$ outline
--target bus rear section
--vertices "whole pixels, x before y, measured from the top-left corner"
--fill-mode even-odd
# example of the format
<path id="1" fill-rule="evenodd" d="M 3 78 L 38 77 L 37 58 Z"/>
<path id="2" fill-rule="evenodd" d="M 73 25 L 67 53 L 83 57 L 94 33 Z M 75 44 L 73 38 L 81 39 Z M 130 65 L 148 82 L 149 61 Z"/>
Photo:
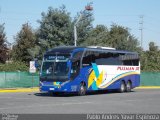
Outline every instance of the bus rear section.
<path id="1" fill-rule="evenodd" d="M 88 49 L 84 54 L 82 62 L 82 69 L 86 70 L 85 72 L 81 73 L 82 74 L 85 76 L 89 76 L 86 78 L 87 87 L 86 85 L 87 91 L 100 90 L 117 90 L 120 92 L 130 92 L 131 90 L 132 89 L 139 86 L 140 84 L 140 66 L 138 53 L 125 51 L 109 50 L 99 50 Z M 85 79 L 82 75 L 82 78 L 80 79 Z M 87 68 L 88 68 L 88 70 L 84 69 Z M 87 75 L 84 74 L 88 73 L 87 74 Z"/>

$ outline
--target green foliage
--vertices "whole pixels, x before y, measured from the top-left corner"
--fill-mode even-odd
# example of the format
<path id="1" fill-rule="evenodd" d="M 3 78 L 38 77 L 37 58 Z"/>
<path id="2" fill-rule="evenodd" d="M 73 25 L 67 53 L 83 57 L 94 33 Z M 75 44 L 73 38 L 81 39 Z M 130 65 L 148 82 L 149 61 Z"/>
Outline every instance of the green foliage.
<path id="1" fill-rule="evenodd" d="M 80 20 L 79 21 L 76 26 L 77 26 L 77 44 L 78 46 L 83 45 L 86 40 L 89 36 L 89 33 L 92 31 L 93 27 L 92 23 L 94 19 L 93 17 L 93 13 L 90 11 L 84 10 L 86 11 L 83 11 L 77 14 L 77 16 L 73 22 L 74 25 L 75 23 L 80 16 L 81 16 Z"/>
<path id="2" fill-rule="evenodd" d="M 72 30 L 72 26 L 70 14 L 66 11 L 65 6 L 63 6 L 58 9 L 54 9 L 51 7 L 48 8 L 48 12 L 46 13 L 43 12 L 42 14 L 42 18 L 41 22 L 39 19 L 40 27 L 37 33 L 37 37 L 39 42 L 40 48 L 41 46 L 42 53 L 48 49 L 54 48 L 55 46 L 70 45 L 72 41 L 72 36 L 71 32 Z"/>
<path id="3" fill-rule="evenodd" d="M 8 63 L 4 64 L 0 64 L 0 71 L 28 71 L 29 69 L 29 67 L 25 64 L 27 63 L 19 62 L 18 61 L 16 62 Z"/>
<path id="4" fill-rule="evenodd" d="M 154 42 L 150 42 L 149 45 L 149 51 L 143 51 L 141 55 L 141 65 L 142 63 L 141 67 L 142 71 L 160 71 L 160 49 L 159 51 L 157 45 L 156 47 Z"/>
<path id="5" fill-rule="evenodd" d="M 32 55 L 31 51 L 29 50 L 35 46 L 36 39 L 35 34 L 32 29 L 32 27 L 28 25 L 28 23 L 25 24 L 24 25 L 23 23 L 22 28 L 15 38 L 16 42 L 17 43 L 13 46 L 12 57 L 14 61 L 22 61 L 26 63 L 29 63 L 30 60 L 33 60 L 34 55 Z"/>
<path id="6" fill-rule="evenodd" d="M 157 45 L 156 47 L 154 42 L 150 42 L 149 45 L 149 51 L 153 51 L 154 52 L 158 51 L 158 47 Z"/>
<path id="7" fill-rule="evenodd" d="M 112 25 L 110 31 L 109 30 L 110 37 L 109 41 L 111 42 L 112 46 L 113 47 L 120 50 L 123 50 L 136 51 L 140 49 L 139 46 L 138 40 L 132 35 L 130 33 L 128 29 L 129 28 L 127 28 L 120 26 L 116 25 Z"/>
<path id="8" fill-rule="evenodd" d="M 116 25 L 112 25 L 109 31 L 108 28 L 106 26 L 102 25 L 97 25 L 95 29 L 94 27 L 90 32 L 86 42 L 83 43 L 86 45 L 93 45 L 104 46 L 108 46 L 113 47 L 119 50 L 123 50 L 136 51 L 140 51 L 140 49 L 138 41 L 133 35 L 131 35 L 128 29 L 121 26 Z"/>
<path id="9" fill-rule="evenodd" d="M 6 34 L 4 32 L 4 24 L 0 25 L 0 63 L 5 63 L 5 62 L 7 58 L 7 45 L 5 44 L 6 38 Z"/>
<path id="10" fill-rule="evenodd" d="M 83 44 L 86 46 L 98 46 L 96 45 L 101 46 L 111 46 L 111 43 L 108 41 L 109 37 L 109 32 L 107 28 L 108 27 L 106 27 L 103 25 L 97 25 L 96 28 L 94 28 L 91 30 L 87 39 Z"/>

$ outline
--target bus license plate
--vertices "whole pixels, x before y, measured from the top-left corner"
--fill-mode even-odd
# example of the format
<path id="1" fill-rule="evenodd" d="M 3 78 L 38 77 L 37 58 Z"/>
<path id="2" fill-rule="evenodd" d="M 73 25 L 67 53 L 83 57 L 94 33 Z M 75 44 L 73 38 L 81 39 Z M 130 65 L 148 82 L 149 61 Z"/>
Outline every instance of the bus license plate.
<path id="1" fill-rule="evenodd" d="M 50 90 L 54 90 L 54 88 L 49 88 Z"/>

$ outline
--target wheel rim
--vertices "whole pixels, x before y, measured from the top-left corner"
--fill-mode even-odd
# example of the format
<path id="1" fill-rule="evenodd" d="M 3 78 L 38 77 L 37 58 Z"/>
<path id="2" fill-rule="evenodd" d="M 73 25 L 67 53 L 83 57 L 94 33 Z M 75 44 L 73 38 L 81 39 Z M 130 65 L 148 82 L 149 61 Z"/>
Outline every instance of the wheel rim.
<path id="1" fill-rule="evenodd" d="M 129 81 L 127 84 L 127 91 L 129 92 L 131 89 L 131 85 Z"/>
<path id="2" fill-rule="evenodd" d="M 121 86 L 121 91 L 124 92 L 125 88 L 124 83 L 122 83 Z"/>
<path id="3" fill-rule="evenodd" d="M 85 95 L 85 86 L 82 84 L 80 87 L 80 95 Z"/>

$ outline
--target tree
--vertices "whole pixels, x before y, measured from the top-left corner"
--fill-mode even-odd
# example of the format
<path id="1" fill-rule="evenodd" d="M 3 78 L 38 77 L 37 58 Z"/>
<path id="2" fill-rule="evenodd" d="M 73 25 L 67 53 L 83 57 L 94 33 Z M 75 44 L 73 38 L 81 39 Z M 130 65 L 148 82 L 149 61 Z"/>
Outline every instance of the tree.
<path id="1" fill-rule="evenodd" d="M 6 39 L 6 35 L 4 31 L 4 24 L 0 25 L 0 63 L 5 63 L 5 62 L 7 59 L 7 45 L 5 43 Z"/>
<path id="2" fill-rule="evenodd" d="M 110 46 L 111 44 L 109 40 L 109 32 L 106 26 L 102 25 L 97 25 L 96 27 L 92 29 L 89 33 L 89 35 L 85 42 L 84 43 L 85 46 Z"/>
<path id="3" fill-rule="evenodd" d="M 140 49 L 139 44 L 137 39 L 132 35 L 130 34 L 128 29 L 121 26 L 116 25 L 112 25 L 109 31 L 106 26 L 102 25 L 97 25 L 95 29 L 94 27 L 89 33 L 89 35 L 86 42 L 85 41 L 85 45 L 91 45 L 106 46 L 113 47 L 120 50 L 121 50 L 138 51 L 139 53 Z"/>
<path id="4" fill-rule="evenodd" d="M 51 7 L 48 8 L 48 12 L 46 13 L 43 12 L 42 15 L 42 19 L 38 21 L 40 23 L 40 27 L 38 31 L 37 36 L 39 43 L 40 46 L 42 51 L 41 53 L 42 53 L 48 49 L 54 48 L 56 46 L 70 45 L 71 44 L 73 39 L 72 38 L 72 33 L 71 35 L 72 29 L 72 25 L 71 20 L 70 13 L 67 12 L 64 5 L 62 7 L 54 9 Z"/>
<path id="5" fill-rule="evenodd" d="M 80 20 L 77 25 L 77 38 L 78 36 L 77 40 L 77 44 L 78 46 L 81 45 L 85 44 L 87 39 L 88 39 L 89 35 L 89 34 L 93 28 L 93 27 L 92 23 L 94 19 L 93 17 L 93 13 L 91 11 L 83 10 L 85 11 L 81 11 L 81 12 L 77 14 L 77 18 L 76 16 L 73 22 L 74 25 L 75 23 L 80 16 L 80 15 L 82 16 Z"/>
<path id="6" fill-rule="evenodd" d="M 143 71 L 160 71 L 160 51 L 157 46 L 156 46 L 154 42 L 150 42 L 149 45 L 149 50 L 147 51 L 143 51 L 141 58 L 141 63 L 142 63 L 141 67 Z"/>
<path id="7" fill-rule="evenodd" d="M 111 27 L 110 31 L 109 35 L 110 33 L 110 37 L 109 41 L 112 43 L 112 47 L 114 47 L 121 50 L 137 51 L 141 50 L 140 49 L 138 40 L 132 35 L 130 33 L 128 29 L 129 28 L 127 28 L 113 24 Z"/>
<path id="8" fill-rule="evenodd" d="M 30 49 L 34 47 L 35 45 L 36 39 L 35 34 L 31 26 L 27 23 L 22 25 L 22 29 L 20 31 L 16 36 L 15 38 L 16 42 L 16 43 L 13 47 L 12 55 L 13 59 L 13 60 L 17 61 L 21 61 L 26 63 L 30 63 L 28 62 L 33 59 L 33 57 L 30 52 Z"/>
<path id="9" fill-rule="evenodd" d="M 149 45 L 149 51 L 153 51 L 154 52 L 158 51 L 158 47 L 157 45 L 156 47 L 154 42 L 150 42 Z"/>

